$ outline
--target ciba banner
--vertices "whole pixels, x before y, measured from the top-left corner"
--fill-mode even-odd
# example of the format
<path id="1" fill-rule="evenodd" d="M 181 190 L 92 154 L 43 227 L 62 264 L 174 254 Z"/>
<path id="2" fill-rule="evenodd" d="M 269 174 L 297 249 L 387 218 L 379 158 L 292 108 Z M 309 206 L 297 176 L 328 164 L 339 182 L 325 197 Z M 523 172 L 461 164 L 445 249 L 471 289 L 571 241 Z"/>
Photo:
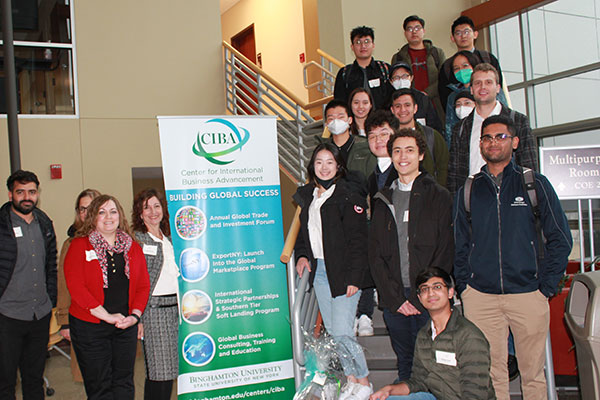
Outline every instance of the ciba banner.
<path id="1" fill-rule="evenodd" d="M 275 117 L 210 116 L 206 117 L 158 117 L 164 177 L 175 257 L 181 273 L 179 285 L 180 305 L 178 399 L 200 400 L 257 399 L 292 399 L 294 391 L 292 352 L 285 265 L 278 260 L 283 244 L 282 218 Z"/>

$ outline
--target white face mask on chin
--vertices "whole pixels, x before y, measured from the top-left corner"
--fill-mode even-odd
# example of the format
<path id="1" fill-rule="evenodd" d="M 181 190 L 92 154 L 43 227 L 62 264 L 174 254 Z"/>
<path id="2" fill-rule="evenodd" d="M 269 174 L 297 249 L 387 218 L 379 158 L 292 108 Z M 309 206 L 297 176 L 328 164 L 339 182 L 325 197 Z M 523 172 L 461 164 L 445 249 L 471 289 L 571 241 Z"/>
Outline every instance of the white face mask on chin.
<path id="1" fill-rule="evenodd" d="M 349 126 L 348 122 L 340 119 L 335 119 L 326 125 L 328 126 L 327 127 L 330 132 L 334 135 L 339 135 L 344 133 L 348 130 Z"/>
<path id="2" fill-rule="evenodd" d="M 461 107 L 456 107 L 455 111 L 458 118 L 462 120 L 470 114 L 474 108 L 475 107 L 463 106 L 459 106 Z"/>
<path id="3" fill-rule="evenodd" d="M 395 90 L 403 89 L 404 88 L 410 88 L 411 86 L 411 81 L 407 79 L 398 79 L 400 80 L 396 80 L 392 81 L 392 86 L 393 86 Z"/>

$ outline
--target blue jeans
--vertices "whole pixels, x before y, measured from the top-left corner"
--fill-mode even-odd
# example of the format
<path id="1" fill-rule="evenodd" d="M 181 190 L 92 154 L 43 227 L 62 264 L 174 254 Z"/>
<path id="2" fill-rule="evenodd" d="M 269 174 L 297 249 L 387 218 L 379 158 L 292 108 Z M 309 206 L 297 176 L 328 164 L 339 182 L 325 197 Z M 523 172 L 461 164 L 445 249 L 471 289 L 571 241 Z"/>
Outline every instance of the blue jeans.
<path id="1" fill-rule="evenodd" d="M 426 392 L 418 392 L 416 393 L 412 393 L 408 395 L 402 396 L 390 396 L 386 399 L 389 400 L 401 400 L 405 399 L 418 400 L 436 400 L 435 396 L 433 394 Z"/>
<path id="2" fill-rule="evenodd" d="M 412 365 L 416 338 L 418 331 L 429 321 L 429 314 L 426 312 L 413 316 L 407 316 L 388 309 L 384 309 L 383 314 L 384 320 L 390 336 L 392 347 L 397 357 L 398 378 L 398 382 L 409 379 L 411 375 Z M 405 289 L 405 294 L 407 298 L 410 293 L 410 289 Z"/>
<path id="3" fill-rule="evenodd" d="M 325 266 L 324 260 L 317 258 L 317 267 L 313 284 L 319 307 L 325 327 L 336 343 L 336 349 L 345 375 L 360 378 L 368 376 L 369 372 L 363 350 L 356 340 L 354 334 L 354 321 L 358 302 L 361 295 L 360 290 L 351 297 L 346 297 L 346 294 L 334 298 L 332 297 Z"/>

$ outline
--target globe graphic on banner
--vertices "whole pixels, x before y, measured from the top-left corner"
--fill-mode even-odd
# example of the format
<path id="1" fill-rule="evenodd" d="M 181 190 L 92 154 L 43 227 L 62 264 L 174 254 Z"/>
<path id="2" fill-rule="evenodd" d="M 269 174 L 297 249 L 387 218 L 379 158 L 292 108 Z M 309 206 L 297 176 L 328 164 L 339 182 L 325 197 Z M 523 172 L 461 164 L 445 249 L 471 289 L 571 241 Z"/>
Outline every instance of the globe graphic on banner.
<path id="1" fill-rule="evenodd" d="M 191 365 L 199 367 L 205 365 L 211 361 L 215 353 L 215 344 L 212 338 L 208 335 L 202 332 L 197 332 L 189 335 L 184 339 L 182 350 L 184 359 Z"/>
<path id="2" fill-rule="evenodd" d="M 209 271 L 210 262 L 206 253 L 199 249 L 195 248 L 188 248 L 183 251 L 180 256 L 180 266 L 182 277 L 185 281 L 192 282 L 196 282 L 206 277 Z"/>

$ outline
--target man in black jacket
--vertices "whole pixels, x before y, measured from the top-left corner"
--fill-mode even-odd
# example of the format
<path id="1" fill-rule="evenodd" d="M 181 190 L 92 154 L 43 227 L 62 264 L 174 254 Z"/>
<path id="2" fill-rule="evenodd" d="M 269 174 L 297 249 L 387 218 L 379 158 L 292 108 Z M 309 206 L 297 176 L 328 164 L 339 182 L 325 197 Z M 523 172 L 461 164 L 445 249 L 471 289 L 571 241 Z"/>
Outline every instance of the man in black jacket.
<path id="1" fill-rule="evenodd" d="M 472 52 L 479 62 L 491 64 L 498 71 L 499 77 L 499 83 L 502 87 L 502 73 L 498 59 L 492 54 L 484 50 L 475 49 L 474 44 L 478 36 L 478 32 L 471 18 L 465 16 L 461 16 L 453 22 L 451 29 L 451 40 L 457 45 L 457 52 L 464 51 Z M 438 91 L 442 105 L 446 110 L 447 101 L 448 97 L 452 91 L 447 85 L 451 83 L 458 83 L 454 75 L 452 64 L 453 55 L 445 61 L 439 71 L 438 84 Z"/>
<path id="2" fill-rule="evenodd" d="M 388 188 L 381 189 L 372 200 L 372 215 L 369 234 L 369 260 L 370 270 L 379 294 L 379 306 L 383 308 L 384 318 L 398 362 L 398 379 L 402 382 L 410 377 L 416 335 L 425 324 L 429 317 L 417 297 L 415 279 L 419 272 L 433 265 L 450 273 L 454 249 L 451 225 L 452 203 L 448 191 L 440 185 L 426 172 L 420 170 L 419 165 L 424 157 L 426 146 L 422 135 L 412 129 L 402 129 L 388 140 L 388 151 L 399 178 Z"/>
<path id="3" fill-rule="evenodd" d="M 351 48 L 354 53 L 356 58 L 354 62 L 340 69 L 336 77 L 334 89 L 334 98 L 342 101 L 348 103 L 351 92 L 355 89 L 360 87 L 369 91 L 373 99 L 375 109 L 383 108 L 391 93 L 392 89 L 389 79 L 389 64 L 378 60 L 374 60 L 372 54 L 375 46 L 374 41 L 374 32 L 372 28 L 364 26 L 360 26 L 353 29 L 350 34 L 351 40 Z"/>
<path id="4" fill-rule="evenodd" d="M 7 179 L 9 201 L 0 208 L 0 359 L 0 398 L 14 399 L 17 369 L 20 370 L 23 400 L 44 399 L 43 378 L 49 333 L 49 325 L 52 308 L 56 305 L 57 287 L 56 256 L 56 238 L 52 222 L 47 215 L 36 207 L 39 196 L 38 188 L 39 182 L 35 174 L 28 171 L 18 170 Z"/>

